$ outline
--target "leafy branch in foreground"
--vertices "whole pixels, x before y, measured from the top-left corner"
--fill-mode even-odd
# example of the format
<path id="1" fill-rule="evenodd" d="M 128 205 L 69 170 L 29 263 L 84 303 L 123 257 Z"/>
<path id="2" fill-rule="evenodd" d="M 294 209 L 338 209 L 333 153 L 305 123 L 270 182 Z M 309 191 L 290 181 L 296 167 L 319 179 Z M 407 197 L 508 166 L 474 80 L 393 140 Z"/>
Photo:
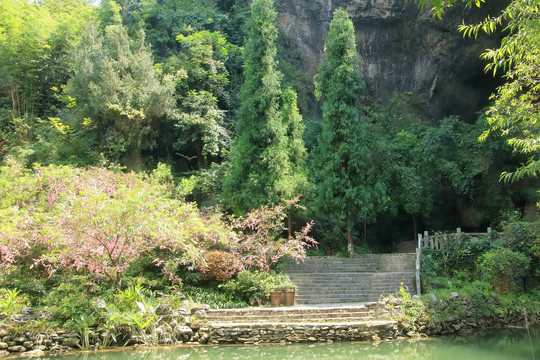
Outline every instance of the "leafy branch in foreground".
<path id="1" fill-rule="evenodd" d="M 488 49 L 481 55 L 482 59 L 489 61 L 485 68 L 486 73 L 491 71 L 494 75 L 503 71 L 506 82 L 498 88 L 491 98 L 493 102 L 486 114 L 490 128 L 482 134 L 479 139 L 483 142 L 491 132 L 499 132 L 508 138 L 507 142 L 517 152 L 531 154 L 540 150 L 540 12 L 540 0 L 523 1 L 519 0 L 514 0 L 496 17 L 488 17 L 480 23 L 471 25 L 461 24 L 459 29 L 465 37 L 477 37 L 480 32 L 488 34 L 501 30 L 506 34 L 502 40 L 500 46 L 495 49 Z M 501 179 L 506 182 L 518 180 L 526 176 L 535 176 L 540 169 L 537 159 L 532 155 L 528 162 L 522 165 L 514 172 L 505 172 L 501 175 Z M 421 5 L 425 6 L 428 2 L 434 5 L 435 15 L 440 16 L 445 7 L 451 6 L 459 0 L 440 0 L 434 1 L 422 0 Z M 474 3 L 479 6 L 481 1 L 461 0 L 469 6 Z"/>

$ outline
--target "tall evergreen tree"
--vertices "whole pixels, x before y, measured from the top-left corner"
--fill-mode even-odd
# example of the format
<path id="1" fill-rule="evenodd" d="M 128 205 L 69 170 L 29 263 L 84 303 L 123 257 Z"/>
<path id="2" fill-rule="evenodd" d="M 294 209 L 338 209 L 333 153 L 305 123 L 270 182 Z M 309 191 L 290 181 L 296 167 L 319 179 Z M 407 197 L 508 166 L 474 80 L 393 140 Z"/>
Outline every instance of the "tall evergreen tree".
<path id="1" fill-rule="evenodd" d="M 251 7 L 252 14 L 248 24 L 248 36 L 244 51 L 244 70 L 245 80 L 240 93 L 241 106 L 238 112 L 237 130 L 238 136 L 231 150 L 231 165 L 225 178 L 223 188 L 225 199 L 230 202 L 236 212 L 242 213 L 265 204 L 272 205 L 278 203 L 286 192 L 288 174 L 290 170 L 290 163 L 287 151 L 285 131 L 280 114 L 279 107 L 281 93 L 280 84 L 281 75 L 276 68 L 276 41 L 278 33 L 275 24 L 276 14 L 272 0 L 254 0 Z"/>
<path id="2" fill-rule="evenodd" d="M 290 163 L 290 172 L 286 182 L 286 187 L 284 197 L 291 198 L 302 194 L 308 189 L 308 183 L 305 163 L 306 157 L 306 150 L 302 136 L 305 128 L 302 117 L 299 112 L 297 105 L 297 94 L 294 89 L 289 87 L 283 91 L 282 96 L 281 116 L 286 133 L 286 147 Z M 288 229 L 289 237 L 292 237 L 292 220 L 290 210 L 288 216 Z"/>
<path id="3" fill-rule="evenodd" d="M 320 211 L 335 219 L 346 223 L 349 254 L 355 253 L 352 232 L 355 221 L 360 220 L 365 223 L 373 218 L 378 206 L 385 199 L 385 190 L 382 182 L 378 181 L 371 159 L 372 155 L 369 147 L 368 122 L 360 107 L 360 101 L 364 87 L 361 73 L 359 57 L 356 50 L 354 27 L 346 11 L 338 8 L 331 22 L 328 41 L 325 45 L 326 58 L 322 63 L 315 78 L 316 96 L 321 101 L 324 121 L 323 130 L 318 140 L 318 144 L 314 152 L 314 176 L 317 187 L 317 201 Z"/>
<path id="4" fill-rule="evenodd" d="M 130 38 L 127 32 L 127 28 L 122 25 L 108 25 L 103 37 L 95 27 L 89 27 L 74 52 L 74 72 L 65 89 L 65 94 L 76 100 L 76 106 L 71 108 L 71 112 L 67 114 L 68 123 L 78 129 L 91 120 L 91 126 L 86 126 L 90 131 L 89 136 L 94 135 L 97 143 L 97 149 L 105 154 L 109 160 L 120 162 L 131 168 L 139 168 L 142 164 L 142 152 L 151 149 L 155 146 L 156 128 L 173 111 L 174 105 L 173 93 L 174 89 L 173 79 L 161 76 L 155 69 L 150 49 L 144 40 L 144 32 L 139 32 L 136 38 Z"/>

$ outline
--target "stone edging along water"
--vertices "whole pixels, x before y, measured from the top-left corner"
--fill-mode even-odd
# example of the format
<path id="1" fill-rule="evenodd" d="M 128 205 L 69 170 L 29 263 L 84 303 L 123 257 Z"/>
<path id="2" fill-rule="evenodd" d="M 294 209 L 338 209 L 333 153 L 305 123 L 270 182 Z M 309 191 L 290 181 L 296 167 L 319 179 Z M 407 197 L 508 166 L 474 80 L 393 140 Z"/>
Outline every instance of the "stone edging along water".
<path id="1" fill-rule="evenodd" d="M 310 308 L 302 307 L 222 310 L 236 315 L 238 321 L 216 320 L 215 310 L 204 307 L 176 310 L 163 316 L 164 322 L 149 335 L 124 335 L 117 345 L 198 345 L 284 343 L 351 341 L 388 341 L 462 332 L 472 332 L 477 329 L 509 325 L 499 316 L 477 317 L 470 298 L 455 297 L 444 301 L 439 300 L 423 304 L 442 313 L 447 309 L 460 305 L 464 310 L 460 314 L 437 320 L 429 319 L 425 312 L 411 318 L 407 308 L 421 303 L 413 301 L 406 302 L 392 297 L 382 299 L 376 303 L 370 303 L 359 306 L 337 306 Z M 40 333 L 33 331 L 20 332 L 21 325 L 14 327 L 7 324 L 0 324 L 0 358 L 21 355 L 27 357 L 35 357 L 61 353 L 81 349 L 81 335 L 75 332 L 55 331 Z M 89 348 L 99 349 L 100 335 L 92 332 L 87 335 L 90 344 Z M 536 326 L 540 323 L 540 314 L 531 314 L 529 323 Z M 297 313 L 291 322 L 286 318 L 293 308 Z M 335 317 L 333 322 L 321 317 L 321 313 Z M 512 322 L 516 325 L 522 324 L 522 319 L 517 318 Z M 355 312 L 363 312 L 362 316 L 350 315 Z M 28 322 L 32 321 L 32 315 L 25 315 Z M 260 315 L 260 309 L 267 315 Z M 247 319 L 253 314 L 254 320 Z"/>

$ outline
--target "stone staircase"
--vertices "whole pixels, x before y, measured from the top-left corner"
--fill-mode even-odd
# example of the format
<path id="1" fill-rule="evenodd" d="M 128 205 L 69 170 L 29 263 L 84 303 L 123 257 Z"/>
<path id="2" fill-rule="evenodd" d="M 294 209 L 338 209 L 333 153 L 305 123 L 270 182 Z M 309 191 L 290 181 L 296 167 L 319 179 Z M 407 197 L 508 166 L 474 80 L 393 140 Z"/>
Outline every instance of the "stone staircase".
<path id="1" fill-rule="evenodd" d="M 204 322 L 204 332 L 209 334 L 209 344 L 225 344 L 230 343 L 245 344 L 297 342 L 359 341 L 385 339 L 394 339 L 398 333 L 397 321 L 390 319 L 388 311 L 382 305 L 375 303 L 363 303 L 359 304 L 295 306 L 291 307 L 266 307 L 231 309 L 213 309 L 207 310 Z"/>
<path id="2" fill-rule="evenodd" d="M 288 261 L 284 269 L 296 286 L 296 304 L 330 304 L 353 303 L 378 300 L 381 295 L 395 294 L 401 283 L 408 288 L 410 292 L 414 292 L 413 281 L 415 269 L 415 253 L 397 253 L 395 254 L 367 254 L 352 258 L 318 257 L 307 258 L 304 262 L 297 263 L 293 260 Z"/>
<path id="3" fill-rule="evenodd" d="M 375 303 L 368 303 L 345 306 L 306 307 L 304 306 L 286 307 L 264 307 L 232 309 L 215 309 L 207 310 L 206 315 L 206 320 L 213 327 L 227 326 L 232 323 L 237 324 L 287 324 L 310 323 L 351 323 L 371 321 L 375 320 Z"/>

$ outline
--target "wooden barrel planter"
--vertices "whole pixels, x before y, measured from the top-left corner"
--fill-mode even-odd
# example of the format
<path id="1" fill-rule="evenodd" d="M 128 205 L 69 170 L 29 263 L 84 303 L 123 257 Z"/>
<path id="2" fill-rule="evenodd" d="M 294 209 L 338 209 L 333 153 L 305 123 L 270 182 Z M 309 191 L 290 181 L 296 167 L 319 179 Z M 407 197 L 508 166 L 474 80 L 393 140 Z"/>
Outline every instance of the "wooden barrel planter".
<path id="1" fill-rule="evenodd" d="M 286 289 L 283 289 L 284 300 L 283 305 L 286 306 L 294 306 L 295 300 L 295 288 L 290 288 Z"/>
<path id="2" fill-rule="evenodd" d="M 271 306 L 275 307 L 279 307 L 281 303 L 281 296 L 282 292 L 280 291 L 271 291 L 270 294 Z"/>

